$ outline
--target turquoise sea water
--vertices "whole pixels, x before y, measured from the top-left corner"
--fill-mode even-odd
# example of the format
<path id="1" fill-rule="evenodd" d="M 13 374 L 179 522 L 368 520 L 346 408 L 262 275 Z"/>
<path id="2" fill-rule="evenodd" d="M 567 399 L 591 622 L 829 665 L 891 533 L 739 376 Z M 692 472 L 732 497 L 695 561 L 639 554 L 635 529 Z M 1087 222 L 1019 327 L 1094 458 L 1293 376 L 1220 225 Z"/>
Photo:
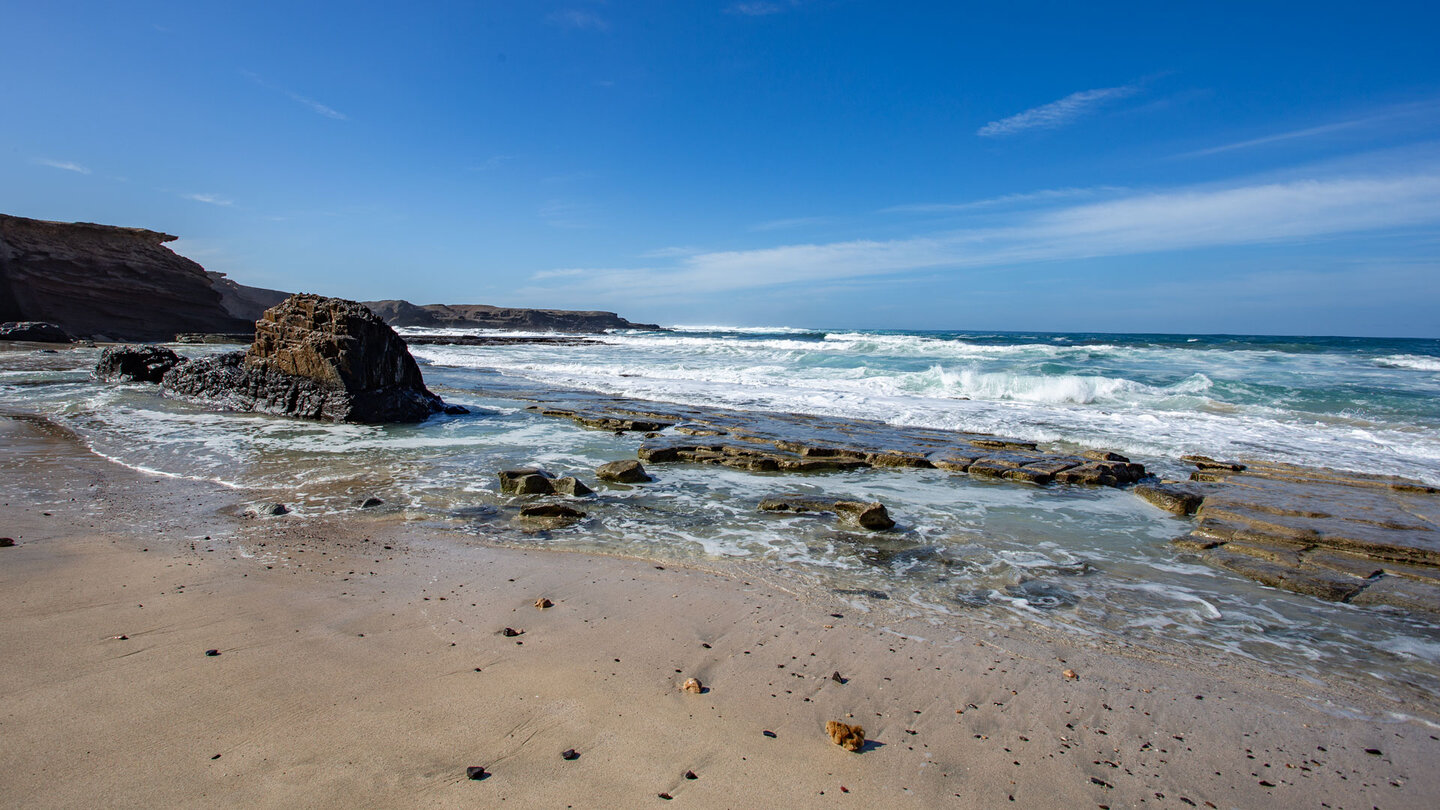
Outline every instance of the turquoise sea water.
<path id="1" fill-rule="evenodd" d="M 499 494 L 495 471 L 531 463 L 594 483 L 593 468 L 604 461 L 634 456 L 641 437 L 589 430 L 526 410 L 531 394 L 571 388 L 665 402 L 878 419 L 892 423 L 995 433 L 1060 449 L 1099 448 L 1121 451 L 1161 475 L 1185 475 L 1177 456 L 1254 457 L 1401 475 L 1440 484 L 1440 340 L 879 331 L 679 327 L 673 331 L 612 334 L 585 345 L 414 346 L 428 385 L 448 400 L 472 407 L 472 414 L 398 426 L 320 425 L 261 415 L 221 413 L 159 397 L 152 386 L 99 384 L 88 377 L 99 350 L 0 350 L 0 403 L 51 415 L 75 429 L 97 453 L 148 473 L 210 479 L 235 489 L 237 502 L 279 500 L 295 508 L 288 521 L 353 510 L 355 499 L 376 494 L 406 518 L 453 533 L 457 543 L 496 542 L 624 554 L 745 571 L 803 591 L 870 590 L 888 597 L 847 596 L 853 611 L 903 615 L 944 626 L 962 617 L 1004 625 L 1022 623 L 1210 660 L 1234 659 L 1304 677 L 1334 678 L 1404 700 L 1427 702 L 1440 682 L 1440 628 L 1431 620 L 1328 602 L 1270 589 L 1176 552 L 1167 542 L 1189 526 L 1123 491 L 982 481 L 933 470 L 874 470 L 782 476 L 687 464 L 657 467 L 653 484 L 606 488 L 580 505 L 590 516 L 567 530 L 533 531 L 513 520 L 520 500 Z M 790 490 L 885 502 L 900 526 L 888 534 L 856 533 L 825 518 L 758 513 L 760 497 Z M 192 355 L 235 347 L 175 347 Z"/>

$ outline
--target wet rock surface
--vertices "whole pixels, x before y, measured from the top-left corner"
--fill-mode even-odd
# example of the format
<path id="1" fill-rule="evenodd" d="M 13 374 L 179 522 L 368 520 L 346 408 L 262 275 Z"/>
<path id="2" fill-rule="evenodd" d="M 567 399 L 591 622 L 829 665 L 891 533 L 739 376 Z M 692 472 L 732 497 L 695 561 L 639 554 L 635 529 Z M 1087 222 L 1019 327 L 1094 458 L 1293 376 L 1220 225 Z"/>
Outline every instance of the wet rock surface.
<path id="1" fill-rule="evenodd" d="M 256 325 L 255 341 L 247 351 L 196 360 L 173 369 L 163 377 L 162 386 L 167 394 L 241 411 L 255 411 L 328 421 L 372 423 L 421 421 L 437 412 L 460 412 L 426 389 L 417 365 L 397 333 L 362 305 L 347 300 L 297 294 L 269 310 Z"/>
<path id="2" fill-rule="evenodd" d="M 1193 532 L 1174 541 L 1179 548 L 1198 554 L 1206 561 L 1271 586 L 1331 600 L 1440 614 L 1440 490 L 1415 480 L 1266 462 L 1229 463 L 1194 455 L 1185 459 L 1196 467 L 1191 485 L 1168 487 L 1162 501 L 1179 491 L 1199 498 Z"/>
<path id="3" fill-rule="evenodd" d="M 886 530 L 895 527 L 895 522 L 889 516 L 887 508 L 879 502 L 864 502 L 814 497 L 797 494 L 785 494 L 764 498 L 757 507 L 762 511 L 796 513 L 828 512 L 836 514 L 846 521 L 862 528 L 873 530 Z"/>
<path id="4" fill-rule="evenodd" d="M 620 483 L 641 483 L 650 481 L 651 479 L 640 462 L 633 460 L 619 460 L 606 463 L 598 467 L 595 472 L 598 479 Z"/>
<path id="5" fill-rule="evenodd" d="M 166 372 L 187 361 L 169 349 L 157 346 L 124 345 L 105 348 L 95 368 L 95 377 L 107 381 L 160 383 Z"/>
<path id="6" fill-rule="evenodd" d="M 70 343 L 73 339 L 62 329 L 53 323 L 34 321 L 13 321 L 0 324 L 0 340 L 54 343 Z"/>

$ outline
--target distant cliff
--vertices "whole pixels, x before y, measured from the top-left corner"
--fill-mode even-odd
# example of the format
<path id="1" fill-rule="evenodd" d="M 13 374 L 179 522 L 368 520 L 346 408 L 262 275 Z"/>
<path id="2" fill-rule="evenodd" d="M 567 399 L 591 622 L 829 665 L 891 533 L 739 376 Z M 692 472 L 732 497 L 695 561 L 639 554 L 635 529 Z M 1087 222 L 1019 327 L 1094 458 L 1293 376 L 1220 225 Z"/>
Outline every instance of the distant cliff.
<path id="1" fill-rule="evenodd" d="M 54 323 L 75 337 L 101 336 L 125 340 L 171 340 L 177 332 L 253 332 L 255 317 L 238 317 L 225 306 L 224 297 L 201 266 L 163 246 L 178 237 L 149 230 L 84 223 L 50 222 L 0 214 L 0 321 L 43 321 Z"/>
<path id="2" fill-rule="evenodd" d="M 612 329 L 658 329 L 658 325 L 633 323 L 612 312 L 507 308 L 483 305 L 417 305 L 401 300 L 365 302 L 370 309 L 393 326 L 403 326 L 596 333 Z"/>

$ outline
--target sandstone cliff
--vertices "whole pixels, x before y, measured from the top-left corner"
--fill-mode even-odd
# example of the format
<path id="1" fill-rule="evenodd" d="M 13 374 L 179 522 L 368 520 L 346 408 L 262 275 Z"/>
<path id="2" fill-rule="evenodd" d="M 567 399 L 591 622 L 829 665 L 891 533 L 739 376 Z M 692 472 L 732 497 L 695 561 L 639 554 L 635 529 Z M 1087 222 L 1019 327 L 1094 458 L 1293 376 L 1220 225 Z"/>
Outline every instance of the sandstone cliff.
<path id="1" fill-rule="evenodd" d="M 225 308 L 223 298 L 201 266 L 163 246 L 177 237 L 149 230 L 84 223 L 50 222 L 0 214 L 0 321 L 45 321 L 58 325 L 70 335 L 130 340 L 171 340 L 177 332 L 249 332 L 255 318 L 237 317 Z"/>
<path id="2" fill-rule="evenodd" d="M 370 309 L 393 326 L 414 326 L 444 328 L 466 328 L 597 333 L 612 329 L 658 329 L 658 325 L 633 323 L 613 312 L 509 308 L 481 305 L 417 305 L 401 300 L 365 302 Z"/>

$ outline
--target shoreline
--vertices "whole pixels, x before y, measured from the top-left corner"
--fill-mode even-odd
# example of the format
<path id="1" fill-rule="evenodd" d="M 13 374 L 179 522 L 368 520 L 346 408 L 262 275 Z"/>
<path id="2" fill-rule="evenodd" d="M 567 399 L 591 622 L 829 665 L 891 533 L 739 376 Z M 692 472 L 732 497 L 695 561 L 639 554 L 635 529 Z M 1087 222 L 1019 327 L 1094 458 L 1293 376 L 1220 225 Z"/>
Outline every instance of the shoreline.
<path id="1" fill-rule="evenodd" d="M 1337 690 L 1217 667 L 1210 671 L 969 621 L 949 638 L 918 638 L 922 633 L 722 573 L 617 557 L 496 547 L 381 516 L 340 516 L 284 523 L 234 518 L 236 491 L 185 479 L 157 479 L 103 460 L 39 419 L 1 418 L 0 482 L 17 546 L 0 550 L 12 618 L 1 626 L 0 713 L 11 744 L 0 757 L 0 796 L 16 806 L 188 805 L 204 803 L 447 806 L 517 802 L 522 806 L 662 806 L 661 792 L 694 806 L 823 806 L 848 800 L 883 806 L 1016 803 L 1035 806 L 1300 806 L 1425 807 L 1440 783 L 1429 764 L 1440 751 L 1437 726 L 1418 717 L 1384 722 L 1319 709 Z M 830 719 L 862 724 L 875 745 L 855 755 L 830 743 L 822 727 Z M 685 695 L 677 686 L 693 675 L 710 691 Z M 467 765 L 482 765 L 494 776 L 479 782 L 464 778 Z"/>

